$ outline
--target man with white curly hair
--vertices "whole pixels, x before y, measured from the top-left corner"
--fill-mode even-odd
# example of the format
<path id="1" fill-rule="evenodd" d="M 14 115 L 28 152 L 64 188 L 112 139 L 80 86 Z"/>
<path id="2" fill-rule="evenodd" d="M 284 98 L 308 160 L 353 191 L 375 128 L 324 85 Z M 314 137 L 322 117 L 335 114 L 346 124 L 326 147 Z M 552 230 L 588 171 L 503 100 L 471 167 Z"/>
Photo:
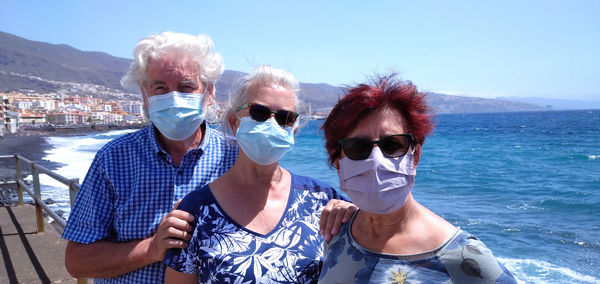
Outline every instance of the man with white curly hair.
<path id="1" fill-rule="evenodd" d="M 213 41 L 206 35 L 195 36 L 170 32 L 151 35 L 139 41 L 134 53 L 134 61 L 121 82 L 125 85 L 135 84 L 140 88 L 146 112 L 152 124 L 145 128 L 113 140 L 99 150 L 81 186 L 62 238 L 69 240 L 64 261 L 68 271 L 75 277 L 93 277 L 96 283 L 163 283 L 165 267 L 162 261 L 168 248 L 184 248 L 190 238 L 192 214 L 176 209 L 178 200 L 191 191 L 212 181 L 225 172 L 234 164 L 238 151 L 237 145 L 225 141 L 222 133 L 207 126 L 204 120 L 207 108 L 213 103 L 215 92 L 215 82 L 224 70 L 221 56 L 213 51 Z"/>

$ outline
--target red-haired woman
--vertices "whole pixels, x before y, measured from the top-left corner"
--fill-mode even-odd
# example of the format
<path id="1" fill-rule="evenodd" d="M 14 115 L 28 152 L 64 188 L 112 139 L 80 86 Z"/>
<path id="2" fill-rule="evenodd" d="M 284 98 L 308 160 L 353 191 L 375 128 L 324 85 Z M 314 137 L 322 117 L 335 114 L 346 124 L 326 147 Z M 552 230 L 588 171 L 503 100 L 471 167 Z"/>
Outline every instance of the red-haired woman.
<path id="1" fill-rule="evenodd" d="M 424 94 L 417 91 L 416 87 L 409 82 L 401 81 L 392 76 L 378 78 L 372 85 L 362 84 L 350 89 L 332 110 L 323 126 L 330 165 L 337 169 L 341 188 L 359 208 L 348 223 L 326 244 L 325 259 L 319 282 L 326 283 L 414 283 L 516 283 L 515 279 L 507 269 L 497 261 L 488 248 L 474 236 L 457 228 L 413 199 L 411 192 L 414 183 L 421 147 L 433 127 L 429 116 Z"/>

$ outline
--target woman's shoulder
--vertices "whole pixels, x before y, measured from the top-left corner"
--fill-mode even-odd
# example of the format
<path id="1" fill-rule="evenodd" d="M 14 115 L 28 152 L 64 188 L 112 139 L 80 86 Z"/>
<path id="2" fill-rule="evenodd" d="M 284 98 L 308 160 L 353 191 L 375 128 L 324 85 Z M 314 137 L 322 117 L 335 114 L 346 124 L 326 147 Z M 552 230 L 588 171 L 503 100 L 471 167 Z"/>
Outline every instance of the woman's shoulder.
<path id="1" fill-rule="evenodd" d="M 493 280 L 497 283 L 516 283 L 514 277 L 496 258 L 488 247 L 480 240 L 475 236 L 465 231 L 458 230 L 456 234 L 444 247 L 438 256 L 455 282 L 460 283 L 471 283 L 474 279 L 489 280 Z"/>
<path id="2" fill-rule="evenodd" d="M 215 199 L 210 190 L 208 184 L 201 187 L 199 187 L 189 193 L 182 199 L 180 203 L 177 207 L 177 209 L 192 213 L 196 211 L 199 206 L 214 203 Z"/>
<path id="3" fill-rule="evenodd" d="M 300 175 L 295 174 L 291 172 L 290 173 L 292 177 L 292 186 L 299 188 L 308 189 L 332 189 L 334 188 L 330 185 L 325 183 L 317 179 L 311 177 Z"/>
<path id="4" fill-rule="evenodd" d="M 334 188 L 330 185 L 319 180 L 311 177 L 301 175 L 297 175 L 291 172 L 290 172 L 292 179 L 292 187 L 296 190 L 313 193 L 314 194 L 325 194 L 327 200 L 336 199 L 347 200 Z"/>

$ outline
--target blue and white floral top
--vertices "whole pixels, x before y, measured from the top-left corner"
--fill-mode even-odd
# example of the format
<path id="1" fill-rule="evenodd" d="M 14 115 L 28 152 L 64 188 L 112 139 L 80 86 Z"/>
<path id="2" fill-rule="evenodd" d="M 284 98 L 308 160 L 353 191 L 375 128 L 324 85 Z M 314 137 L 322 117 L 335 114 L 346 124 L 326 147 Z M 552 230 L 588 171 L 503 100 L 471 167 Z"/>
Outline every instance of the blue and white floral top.
<path id="1" fill-rule="evenodd" d="M 339 193 L 330 186 L 311 178 L 292 174 L 292 184 L 287 206 L 281 219 L 273 230 L 265 235 L 248 230 L 231 219 L 218 203 L 207 185 L 189 194 L 183 199 L 178 208 L 192 213 L 195 218 L 195 229 L 187 249 L 172 249 L 168 251 L 164 263 L 168 266 L 180 272 L 198 274 L 200 283 L 316 283 L 322 266 L 323 248 L 323 239 L 319 233 L 319 220 L 322 209 L 331 199 L 341 199 Z"/>
<path id="2" fill-rule="evenodd" d="M 431 251 L 413 255 L 398 255 L 381 253 L 370 250 L 360 245 L 353 237 L 350 229 L 356 215 L 357 210 L 349 222 L 342 225 L 339 234 L 333 237 L 325 246 L 325 259 L 320 278 L 319 283 L 465 283 L 517 283 L 512 274 L 500 263 L 496 259 L 488 248 L 474 236 L 460 229 L 450 238 L 439 247 Z"/>

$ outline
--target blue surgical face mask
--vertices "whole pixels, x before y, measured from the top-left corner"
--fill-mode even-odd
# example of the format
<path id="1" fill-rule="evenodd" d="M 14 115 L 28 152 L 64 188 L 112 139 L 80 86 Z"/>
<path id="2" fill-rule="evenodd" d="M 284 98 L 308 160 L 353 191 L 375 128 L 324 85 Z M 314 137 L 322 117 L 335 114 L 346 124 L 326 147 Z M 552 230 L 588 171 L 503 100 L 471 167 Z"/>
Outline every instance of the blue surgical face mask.
<path id="1" fill-rule="evenodd" d="M 204 120 L 204 114 L 202 111 L 202 104 L 203 94 L 193 93 L 182 93 L 174 91 L 166 94 L 151 96 L 147 98 L 150 119 L 153 123 L 164 136 L 171 140 L 181 141 L 193 135 Z"/>
<path id="2" fill-rule="evenodd" d="M 283 127 L 279 126 L 273 117 L 270 118 L 263 122 L 258 122 L 248 117 L 243 117 L 237 130 L 236 135 L 237 140 L 244 153 L 252 160 L 258 164 L 265 165 L 270 165 L 280 160 L 286 153 L 292 149 L 294 142 L 293 127 Z"/>

